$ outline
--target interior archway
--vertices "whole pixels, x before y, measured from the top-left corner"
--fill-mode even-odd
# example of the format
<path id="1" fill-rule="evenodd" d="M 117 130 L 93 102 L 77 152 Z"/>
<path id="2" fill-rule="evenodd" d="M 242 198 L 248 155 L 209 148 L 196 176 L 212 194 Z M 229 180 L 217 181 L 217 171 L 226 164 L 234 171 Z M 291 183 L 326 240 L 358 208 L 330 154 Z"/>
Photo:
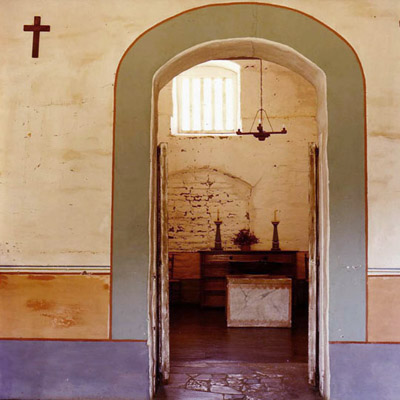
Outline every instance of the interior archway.
<path id="1" fill-rule="evenodd" d="M 319 126 L 326 161 L 324 175 L 327 180 L 327 165 L 329 165 L 329 194 L 326 180 L 322 211 L 325 216 L 322 235 L 325 250 L 326 277 L 323 295 L 329 331 L 326 341 L 365 340 L 365 278 L 366 256 L 365 150 L 364 133 L 365 125 L 364 80 L 358 59 L 350 46 L 334 32 L 319 22 L 292 9 L 269 5 L 236 3 L 228 5 L 218 5 L 192 10 L 165 22 L 143 35 L 127 51 L 120 65 L 116 80 L 115 140 L 114 153 L 113 255 L 112 264 L 113 272 L 112 321 L 113 339 L 146 339 L 148 311 L 147 295 L 149 266 L 153 252 L 148 233 L 152 226 L 149 219 L 152 148 L 149 132 L 151 125 L 153 134 L 157 128 L 153 118 L 158 90 L 178 71 L 213 58 L 223 58 L 218 41 L 241 40 L 242 49 L 231 46 L 229 57 L 236 53 L 244 57 L 247 50 L 251 54 L 286 66 L 309 80 L 323 96 L 319 96 Z M 210 46 L 207 57 L 200 51 L 190 57 L 190 62 L 177 55 L 192 51 L 206 43 Z M 329 141 L 327 135 L 327 115 L 329 119 Z M 327 89 L 325 93 L 324 73 L 327 81 Z"/>

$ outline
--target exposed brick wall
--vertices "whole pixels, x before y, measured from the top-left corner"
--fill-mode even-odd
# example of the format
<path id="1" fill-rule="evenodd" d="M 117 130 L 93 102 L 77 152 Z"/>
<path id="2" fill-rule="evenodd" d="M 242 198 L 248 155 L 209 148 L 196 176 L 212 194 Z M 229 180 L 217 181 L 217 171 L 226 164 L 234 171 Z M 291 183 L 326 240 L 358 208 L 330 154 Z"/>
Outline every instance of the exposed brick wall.
<path id="1" fill-rule="evenodd" d="M 170 251 L 185 251 L 206 250 L 214 247 L 215 231 L 215 222 L 218 210 L 223 223 L 221 227 L 223 246 L 226 250 L 237 248 L 232 242 L 233 235 L 243 228 L 249 227 L 249 212 L 251 192 L 251 186 L 242 180 L 231 176 L 215 169 L 203 168 L 199 169 L 192 169 L 170 175 L 168 183 L 169 240 Z"/>

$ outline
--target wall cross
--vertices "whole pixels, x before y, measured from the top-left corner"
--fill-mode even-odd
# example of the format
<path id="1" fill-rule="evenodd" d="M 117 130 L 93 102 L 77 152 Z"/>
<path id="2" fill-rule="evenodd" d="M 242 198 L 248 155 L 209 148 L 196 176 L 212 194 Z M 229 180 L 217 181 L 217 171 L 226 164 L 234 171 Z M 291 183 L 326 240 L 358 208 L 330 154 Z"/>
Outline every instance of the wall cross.
<path id="1" fill-rule="evenodd" d="M 41 25 L 41 17 L 39 16 L 35 16 L 34 19 L 34 25 L 24 25 L 24 31 L 32 31 L 33 33 L 32 58 L 38 58 L 39 56 L 39 48 L 40 32 L 49 32 L 50 30 L 50 25 Z"/>

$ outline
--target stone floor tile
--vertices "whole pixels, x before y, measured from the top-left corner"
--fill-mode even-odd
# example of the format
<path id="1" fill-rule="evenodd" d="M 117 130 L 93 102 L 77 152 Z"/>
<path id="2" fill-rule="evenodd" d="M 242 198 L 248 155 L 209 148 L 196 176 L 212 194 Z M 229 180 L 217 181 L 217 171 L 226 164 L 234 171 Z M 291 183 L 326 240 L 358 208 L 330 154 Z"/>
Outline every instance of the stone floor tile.
<path id="1" fill-rule="evenodd" d="M 210 391 L 214 393 L 231 394 L 240 394 L 242 393 L 228 386 L 216 385 L 211 384 L 211 386 Z"/>
<path id="2" fill-rule="evenodd" d="M 213 377 L 212 376 L 211 374 L 198 374 L 200 375 L 196 376 L 196 380 L 209 380 Z"/>
<path id="3" fill-rule="evenodd" d="M 189 379 L 185 386 L 186 389 L 188 390 L 201 391 L 205 392 L 209 391 L 210 385 L 211 384 L 207 381 L 198 381 L 194 379 Z"/>
<path id="4" fill-rule="evenodd" d="M 168 385 L 168 387 L 180 387 L 185 385 L 186 383 L 190 378 L 187 374 L 171 374 L 170 377 Z"/>
<path id="5" fill-rule="evenodd" d="M 161 400 L 223 400 L 223 395 L 215 393 L 207 392 L 193 391 L 189 391 L 184 389 L 176 388 L 165 388 L 157 393 L 156 399 Z"/>
<path id="6" fill-rule="evenodd" d="M 246 384 L 253 384 L 260 383 L 260 380 L 258 379 L 252 378 L 250 379 L 245 379 Z"/>
<path id="7" fill-rule="evenodd" d="M 244 386 L 243 384 L 239 383 L 232 383 L 228 382 L 228 386 L 229 386 L 236 390 L 240 392 L 243 392 Z"/>
<path id="8" fill-rule="evenodd" d="M 227 374 L 225 373 L 213 373 L 212 376 L 213 379 L 223 379 L 227 378 Z"/>
<path id="9" fill-rule="evenodd" d="M 257 383 L 253 383 L 255 384 L 250 384 L 248 387 L 252 390 L 260 391 L 261 390 L 265 390 L 265 386 L 261 384 Z"/>

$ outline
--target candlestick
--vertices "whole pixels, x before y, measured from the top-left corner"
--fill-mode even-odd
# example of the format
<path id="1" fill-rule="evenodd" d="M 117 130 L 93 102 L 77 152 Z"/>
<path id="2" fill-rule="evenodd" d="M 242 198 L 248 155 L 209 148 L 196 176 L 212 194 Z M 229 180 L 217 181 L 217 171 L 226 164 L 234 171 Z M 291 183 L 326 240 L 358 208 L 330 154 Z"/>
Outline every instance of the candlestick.
<path id="1" fill-rule="evenodd" d="M 274 227 L 273 233 L 272 246 L 271 251 L 279 251 L 281 250 L 279 244 L 278 227 L 279 221 L 272 221 L 272 223 Z"/>
<path id="2" fill-rule="evenodd" d="M 212 250 L 222 250 L 222 246 L 221 233 L 220 227 L 222 223 L 222 221 L 216 220 L 218 221 L 214 221 L 214 222 L 216 226 L 216 231 L 214 249 Z"/>

